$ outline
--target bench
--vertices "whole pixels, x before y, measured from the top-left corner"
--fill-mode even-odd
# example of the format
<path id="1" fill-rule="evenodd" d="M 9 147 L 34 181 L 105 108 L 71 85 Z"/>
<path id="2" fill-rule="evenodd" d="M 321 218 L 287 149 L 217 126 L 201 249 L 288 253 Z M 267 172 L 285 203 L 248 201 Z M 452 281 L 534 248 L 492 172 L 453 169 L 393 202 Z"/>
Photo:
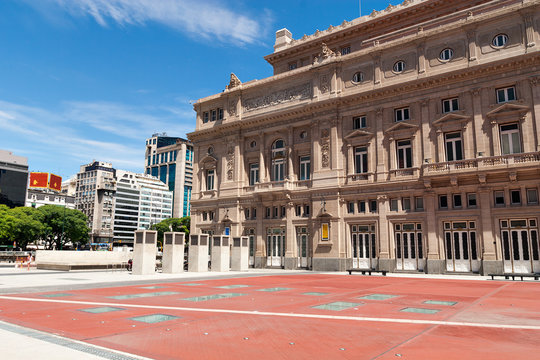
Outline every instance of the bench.
<path id="1" fill-rule="evenodd" d="M 347 269 L 346 271 L 350 274 L 348 275 L 352 275 L 352 272 L 360 272 L 363 274 L 361 275 L 366 275 L 366 273 L 371 276 L 373 272 L 374 273 L 379 273 L 383 275 L 381 276 L 386 276 L 387 271 L 385 270 L 364 269 L 363 269 Z"/>
<path id="2" fill-rule="evenodd" d="M 525 278 L 534 278 L 534 280 L 539 280 L 540 278 L 540 274 L 538 273 L 504 273 L 502 274 L 489 274 L 487 275 L 492 277 L 491 278 L 493 281 L 495 277 L 503 277 L 503 275 L 506 280 L 510 280 L 510 276 L 514 282 L 515 278 L 520 278 L 522 282 Z"/>

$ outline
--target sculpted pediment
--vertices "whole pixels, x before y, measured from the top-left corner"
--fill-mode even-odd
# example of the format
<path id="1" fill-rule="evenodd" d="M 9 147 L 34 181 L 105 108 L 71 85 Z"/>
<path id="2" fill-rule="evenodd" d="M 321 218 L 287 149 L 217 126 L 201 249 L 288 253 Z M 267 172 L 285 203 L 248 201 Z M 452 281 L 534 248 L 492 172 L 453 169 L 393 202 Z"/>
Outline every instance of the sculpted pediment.
<path id="1" fill-rule="evenodd" d="M 417 125 L 405 122 L 400 122 L 395 124 L 386 130 L 384 133 L 387 134 L 391 132 L 394 132 L 402 130 L 416 130 L 420 127 Z"/>
<path id="2" fill-rule="evenodd" d="M 374 134 L 370 132 L 362 130 L 356 130 L 352 132 L 344 137 L 346 140 L 350 140 L 354 138 L 363 137 L 372 137 Z"/>
<path id="3" fill-rule="evenodd" d="M 448 113 L 440 118 L 434 121 L 433 120 L 433 125 L 437 126 L 441 126 L 447 123 L 465 122 L 470 120 L 470 117 L 454 113 Z"/>
<path id="4" fill-rule="evenodd" d="M 206 156 L 200 161 L 202 170 L 203 169 L 211 169 L 216 168 L 217 164 L 217 158 L 210 154 L 206 154 Z"/>
<path id="5" fill-rule="evenodd" d="M 495 118 L 500 117 L 516 115 L 521 116 L 525 114 L 529 111 L 529 107 L 527 106 L 517 104 L 513 103 L 504 103 L 486 114 L 487 117 Z"/>

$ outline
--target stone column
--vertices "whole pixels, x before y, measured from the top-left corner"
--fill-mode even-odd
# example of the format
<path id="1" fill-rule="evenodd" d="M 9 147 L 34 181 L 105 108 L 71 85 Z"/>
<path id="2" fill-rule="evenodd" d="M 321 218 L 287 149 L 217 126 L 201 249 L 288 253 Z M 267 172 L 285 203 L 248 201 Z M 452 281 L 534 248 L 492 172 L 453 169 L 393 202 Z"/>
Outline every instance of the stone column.
<path id="1" fill-rule="evenodd" d="M 330 130 L 330 155 L 329 153 L 330 161 L 330 167 L 332 170 L 341 169 L 340 158 L 340 153 L 338 150 L 339 141 L 337 128 L 338 124 L 338 120 L 335 118 L 329 121 L 331 125 Z"/>
<path id="2" fill-rule="evenodd" d="M 347 144 L 347 175 L 352 175 L 355 173 L 354 162 L 354 149 L 352 145 L 351 144 Z"/>
<path id="3" fill-rule="evenodd" d="M 387 154 L 384 143 L 383 122 L 383 108 L 377 108 L 375 112 L 376 132 L 375 145 L 376 143 L 376 156 L 377 160 L 376 165 L 376 169 L 373 171 L 376 172 L 376 181 L 382 181 L 386 180 L 387 170 L 391 167 L 385 168 L 387 160 Z"/>
<path id="4" fill-rule="evenodd" d="M 473 119 L 475 138 L 477 155 L 476 153 L 474 157 L 478 157 L 481 152 L 482 156 L 487 157 L 491 155 L 488 152 L 488 146 L 486 142 L 487 138 L 487 134 L 484 134 L 484 121 L 482 111 L 482 106 L 481 89 L 473 89 L 470 93 L 472 98 L 473 110 Z"/>
<path id="5" fill-rule="evenodd" d="M 467 32 L 468 45 L 469 57 L 469 62 L 477 63 L 477 52 L 476 37 L 476 33 L 475 29 L 469 29 Z"/>
<path id="6" fill-rule="evenodd" d="M 135 233 L 135 241 L 133 253 L 133 260 L 132 275 L 146 275 L 155 273 L 157 244 L 157 231 L 145 230 L 137 230 Z"/>
<path id="7" fill-rule="evenodd" d="M 294 227 L 292 221 L 294 214 L 294 205 L 291 201 L 286 204 L 286 235 L 285 258 L 285 263 L 284 265 L 285 269 L 296 269 L 296 259 L 295 254 L 297 253 L 296 244 L 295 228 Z"/>
<path id="8" fill-rule="evenodd" d="M 431 162 L 435 162 L 437 160 L 433 157 L 433 153 L 432 151 L 433 145 L 431 141 L 430 134 L 431 128 L 430 124 L 429 111 L 429 100 L 421 101 L 421 129 L 423 144 L 423 149 L 424 159 L 430 159 Z"/>
<path id="9" fill-rule="evenodd" d="M 229 236 L 213 236 L 212 240 L 211 259 L 211 272 L 225 272 L 229 271 L 230 258 Z"/>
<path id="10" fill-rule="evenodd" d="M 474 146 L 473 137 L 470 124 L 467 122 L 463 124 L 462 130 L 463 138 L 463 142 L 464 158 L 467 159 L 471 159 L 476 157 L 475 155 L 475 151 Z"/>
<path id="11" fill-rule="evenodd" d="M 260 133 L 259 143 L 259 179 L 260 183 L 265 183 L 267 180 L 267 169 L 265 163 L 265 143 L 264 145 L 265 138 L 264 133 Z"/>
<path id="12" fill-rule="evenodd" d="M 524 43 L 526 44 L 527 48 L 533 47 L 535 46 L 534 37 L 535 32 L 533 23 L 534 19 L 534 13 L 525 13 L 524 15 L 523 13 L 523 18 L 526 31 L 525 30 L 524 37 Z"/>
<path id="13" fill-rule="evenodd" d="M 389 170 L 398 168 L 397 159 L 396 161 L 397 153 L 396 142 L 394 138 L 391 137 L 387 140 L 389 140 L 390 154 L 390 159 Z"/>
<path id="14" fill-rule="evenodd" d="M 485 276 L 490 273 L 503 273 L 503 264 L 502 259 L 497 259 L 497 251 L 496 240 L 493 231 L 493 217 L 491 211 L 491 191 L 488 189 L 480 189 L 479 194 L 480 216 L 480 220 L 482 239 L 482 272 Z"/>
<path id="15" fill-rule="evenodd" d="M 413 148 L 412 161 L 413 159 L 413 167 L 421 168 L 422 164 L 422 139 L 417 135 L 422 135 L 418 133 L 420 133 L 420 129 L 418 129 L 414 135 L 413 135 L 411 140 Z"/>
<path id="16" fill-rule="evenodd" d="M 190 242 L 188 258 L 189 258 L 188 265 L 188 272 L 208 272 L 208 248 L 209 234 L 201 234 L 199 235 L 190 235 Z"/>
<path id="17" fill-rule="evenodd" d="M 540 85 L 540 77 L 534 77 L 530 79 L 530 83 L 532 95 L 532 113 L 531 115 L 533 119 L 533 125 L 535 129 L 535 141 L 534 146 L 535 144 L 536 151 L 540 151 Z"/>
<path id="18" fill-rule="evenodd" d="M 374 84 L 376 85 L 380 85 L 381 83 L 381 76 L 382 78 L 381 71 L 381 60 L 380 53 L 376 53 L 378 54 L 374 54 L 373 58 L 374 78 Z"/>
<path id="19" fill-rule="evenodd" d="M 387 217 L 389 209 L 388 198 L 385 194 L 377 196 L 379 220 L 379 247 L 378 251 L 379 257 L 378 265 L 380 270 L 385 270 L 390 272 L 394 271 L 396 266 L 395 259 L 390 254 L 391 250 L 393 247 L 390 243 L 392 238 L 391 233 L 391 227 Z"/>
<path id="20" fill-rule="evenodd" d="M 427 213 L 426 222 L 426 233 L 425 231 L 427 250 L 427 260 L 426 273 L 433 274 L 433 273 L 438 274 L 444 273 L 445 269 L 445 263 L 444 256 L 442 256 L 439 245 L 439 240 L 437 234 L 437 225 L 435 213 L 437 208 L 437 200 L 436 195 L 433 191 L 429 190 L 424 193 L 425 208 Z"/>
<path id="21" fill-rule="evenodd" d="M 312 163 L 313 169 L 312 169 L 314 176 L 320 171 L 321 154 L 320 150 L 319 135 L 319 123 L 318 121 L 313 124 L 311 128 L 311 140 L 312 147 L 311 151 L 312 157 Z"/>
<path id="22" fill-rule="evenodd" d="M 496 121 L 492 121 L 490 122 L 491 126 L 493 150 L 493 155 L 491 156 L 498 156 L 502 155 L 499 137 L 499 127 L 497 122 Z"/>
<path id="23" fill-rule="evenodd" d="M 173 274 L 178 273 L 182 273 L 184 270 L 184 245 L 185 233 L 175 232 L 165 232 L 164 235 L 163 256 L 162 259 L 162 273 L 169 273 Z"/>
<path id="24" fill-rule="evenodd" d="M 445 149 L 444 133 L 443 132 L 439 127 L 436 131 L 437 137 L 437 147 L 438 151 L 437 162 L 446 162 Z"/>
<path id="25" fill-rule="evenodd" d="M 426 69 L 426 65 L 425 54 L 424 49 L 425 51 L 424 44 L 422 43 L 420 44 L 419 44 L 417 48 L 418 62 L 418 71 L 419 75 L 425 75 Z"/>
<path id="26" fill-rule="evenodd" d="M 265 266 L 266 238 L 266 230 L 263 223 L 263 220 L 265 216 L 265 208 L 262 204 L 257 207 L 257 219 L 256 236 L 255 243 L 256 241 L 255 251 L 254 268 L 262 268 Z"/>

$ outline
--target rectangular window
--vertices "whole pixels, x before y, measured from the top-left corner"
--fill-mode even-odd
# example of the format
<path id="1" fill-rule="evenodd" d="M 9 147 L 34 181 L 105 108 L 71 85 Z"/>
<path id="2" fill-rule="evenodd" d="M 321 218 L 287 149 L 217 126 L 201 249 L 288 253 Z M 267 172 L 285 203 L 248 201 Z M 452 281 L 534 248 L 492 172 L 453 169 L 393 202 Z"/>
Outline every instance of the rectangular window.
<path id="1" fill-rule="evenodd" d="M 355 155 L 354 154 L 355 158 L 354 157 L 355 163 L 355 173 L 358 174 L 363 173 L 367 173 L 368 171 L 368 164 L 367 147 L 356 147 L 355 149 L 354 147 Z"/>
<path id="2" fill-rule="evenodd" d="M 309 216 L 310 214 L 310 206 L 308 205 L 304 205 L 304 216 Z"/>
<path id="3" fill-rule="evenodd" d="M 350 54 L 351 50 L 350 46 L 344 46 L 346 47 L 342 47 L 340 51 L 341 51 L 341 55 L 345 55 Z"/>
<path id="4" fill-rule="evenodd" d="M 375 200 L 369 200 L 370 208 L 370 212 L 372 213 L 376 213 L 377 211 L 377 201 Z"/>
<path id="5" fill-rule="evenodd" d="M 501 146 L 501 151 L 503 155 L 521 153 L 521 141 L 519 129 L 518 124 L 514 123 L 515 124 L 502 125 L 500 126 Z"/>
<path id="6" fill-rule="evenodd" d="M 410 198 L 402 198 L 402 209 L 405 211 L 410 211 L 411 209 L 411 207 Z"/>
<path id="7" fill-rule="evenodd" d="M 223 110 L 222 108 L 218 108 L 217 111 L 217 120 L 223 120 Z"/>
<path id="8" fill-rule="evenodd" d="M 206 183 L 206 190 L 213 190 L 214 188 L 214 180 L 215 170 L 211 169 L 212 170 L 207 170 Z"/>
<path id="9" fill-rule="evenodd" d="M 462 206 L 462 201 L 461 194 L 453 194 L 453 208 L 461 208 Z"/>
<path id="10" fill-rule="evenodd" d="M 446 152 L 447 161 L 463 160 L 462 139 L 461 132 L 456 132 L 454 133 L 449 133 L 445 134 L 445 138 Z"/>
<path id="11" fill-rule="evenodd" d="M 398 164 L 397 164 L 399 169 L 407 168 L 411 168 L 412 166 L 412 148 L 411 141 L 409 140 L 405 140 L 401 141 L 397 141 L 397 158 Z"/>
<path id="12" fill-rule="evenodd" d="M 504 206 L 505 204 L 504 191 L 495 191 L 494 193 L 495 205 L 498 206 Z"/>
<path id="13" fill-rule="evenodd" d="M 395 122 L 405 121 L 410 119 L 410 114 L 409 107 L 405 107 L 403 108 L 395 109 Z"/>
<path id="14" fill-rule="evenodd" d="M 367 121 L 366 116 L 356 116 L 358 117 L 353 117 L 353 129 L 357 129 L 366 128 L 367 124 Z"/>
<path id="15" fill-rule="evenodd" d="M 281 218 L 287 217 L 286 216 L 286 208 L 285 206 L 281 206 L 280 209 Z"/>
<path id="16" fill-rule="evenodd" d="M 468 194 L 467 195 L 467 206 L 470 208 L 476 208 L 477 206 L 477 201 L 476 194 L 474 193 L 470 193 Z"/>
<path id="17" fill-rule="evenodd" d="M 203 221 L 207 221 L 207 212 L 203 212 L 202 215 L 202 219 Z"/>
<path id="18" fill-rule="evenodd" d="M 510 194 L 511 202 L 512 205 L 517 205 L 521 204 L 521 195 L 520 190 L 510 190 Z"/>
<path id="19" fill-rule="evenodd" d="M 359 201 L 358 204 L 358 209 L 359 213 L 365 213 L 366 211 L 366 202 L 364 201 Z"/>
<path id="20" fill-rule="evenodd" d="M 527 203 L 530 204 L 538 204 L 538 193 L 537 189 L 527 189 Z"/>
<path id="21" fill-rule="evenodd" d="M 442 105 L 443 113 L 447 113 L 452 112 L 459 110 L 458 102 L 458 98 L 452 98 L 448 99 L 444 99 L 442 102 Z"/>
<path id="22" fill-rule="evenodd" d="M 423 197 L 415 197 L 415 209 L 416 211 L 420 211 L 424 210 Z"/>
<path id="23" fill-rule="evenodd" d="M 257 217 L 257 210 L 258 209 L 254 208 L 252 210 L 252 219 L 256 219 Z"/>
<path id="24" fill-rule="evenodd" d="M 497 103 L 504 103 L 510 101 L 516 100 L 516 95 L 515 88 L 516 87 L 512 86 L 511 87 L 501 88 L 496 90 L 497 99 Z"/>
<path id="25" fill-rule="evenodd" d="M 249 184 L 252 186 L 259 182 L 259 164 L 257 163 L 253 163 L 249 165 L 250 167 Z"/>
<path id="26" fill-rule="evenodd" d="M 398 199 L 390 199 L 390 211 L 398 211 Z"/>
<path id="27" fill-rule="evenodd" d="M 216 122 L 217 116 L 217 111 L 215 110 L 211 110 L 211 117 L 210 121 L 214 122 L 215 120 Z"/>
<path id="28" fill-rule="evenodd" d="M 354 214 L 354 207 L 355 203 L 353 202 L 348 202 L 347 206 L 348 208 L 348 213 L 350 214 Z"/>
<path id="29" fill-rule="evenodd" d="M 278 158 L 280 159 L 276 159 L 272 160 L 272 171 L 273 181 L 283 181 L 284 179 L 284 159 L 282 158 Z"/>
<path id="30" fill-rule="evenodd" d="M 299 180 L 309 180 L 310 178 L 310 171 L 311 173 L 310 164 L 310 156 L 304 156 L 300 157 L 300 174 Z"/>
<path id="31" fill-rule="evenodd" d="M 271 209 L 270 207 L 266 207 L 266 218 L 270 218 L 271 216 Z"/>
<path id="32" fill-rule="evenodd" d="M 302 206 L 300 205 L 296 205 L 296 209 L 295 207 L 296 212 L 296 216 L 299 217 L 302 215 Z"/>
<path id="33" fill-rule="evenodd" d="M 247 208 L 245 210 L 245 219 L 248 220 L 250 219 L 250 210 L 251 209 Z"/>
<path id="34" fill-rule="evenodd" d="M 203 112 L 203 123 L 207 123 L 209 120 L 209 112 Z"/>
<path id="35" fill-rule="evenodd" d="M 273 207 L 273 216 L 274 218 L 278 218 L 278 207 Z"/>
<path id="36" fill-rule="evenodd" d="M 439 208 L 442 209 L 447 209 L 448 207 L 448 202 L 447 195 L 440 195 L 439 198 Z"/>

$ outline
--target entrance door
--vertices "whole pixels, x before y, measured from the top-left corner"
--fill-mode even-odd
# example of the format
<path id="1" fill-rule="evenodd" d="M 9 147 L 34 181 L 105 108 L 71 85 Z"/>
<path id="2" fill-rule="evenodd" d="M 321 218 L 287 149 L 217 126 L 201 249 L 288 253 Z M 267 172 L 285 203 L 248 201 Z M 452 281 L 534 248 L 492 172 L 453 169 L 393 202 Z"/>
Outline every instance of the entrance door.
<path id="1" fill-rule="evenodd" d="M 283 266 L 284 260 L 284 252 L 285 236 L 280 228 L 276 229 L 269 229 L 269 233 L 267 236 L 267 266 L 276 267 Z"/>
<path id="2" fill-rule="evenodd" d="M 446 271 L 465 272 L 470 272 L 471 268 L 469 250 L 470 246 L 469 241 L 468 231 L 455 231 L 453 232 L 446 232 L 445 235 L 447 255 L 447 262 Z"/>
<path id="3" fill-rule="evenodd" d="M 424 265 L 423 248 L 423 239 L 421 229 L 421 224 L 396 224 L 395 226 L 396 266 L 397 270 L 423 270 Z"/>
<path id="4" fill-rule="evenodd" d="M 366 269 L 375 269 L 377 265 L 376 240 L 375 225 L 351 225 L 352 256 L 353 268 Z"/>
<path id="5" fill-rule="evenodd" d="M 308 238 L 307 234 L 300 234 L 297 236 L 298 248 L 298 265 L 296 266 L 303 268 L 307 268 L 308 266 L 308 247 L 307 249 L 308 242 Z"/>
<path id="6" fill-rule="evenodd" d="M 501 233 L 504 257 L 504 271 L 516 273 L 529 273 L 539 271 L 540 269 L 538 234 L 536 219 L 531 219 L 527 220 L 505 220 L 501 221 Z"/>

